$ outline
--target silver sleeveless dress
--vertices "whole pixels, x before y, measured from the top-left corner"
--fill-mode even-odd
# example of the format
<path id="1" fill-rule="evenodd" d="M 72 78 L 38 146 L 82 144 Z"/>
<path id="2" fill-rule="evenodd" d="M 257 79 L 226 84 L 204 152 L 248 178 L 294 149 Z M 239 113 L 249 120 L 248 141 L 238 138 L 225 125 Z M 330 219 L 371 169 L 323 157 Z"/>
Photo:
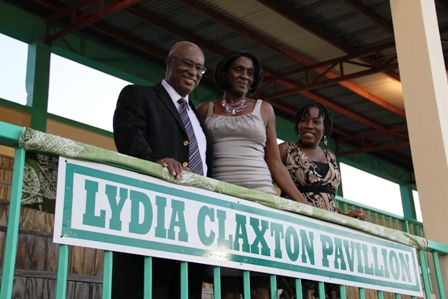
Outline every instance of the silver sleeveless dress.
<path id="1" fill-rule="evenodd" d="M 213 114 L 213 102 L 209 102 L 209 107 L 205 122 L 213 137 L 214 149 L 213 171 L 215 180 L 216 179 L 251 189 L 273 194 L 277 194 L 274 189 L 271 175 L 265 159 L 266 131 L 266 125 L 263 120 L 260 111 L 262 100 L 257 100 L 254 110 L 250 114 L 239 116 L 222 116 Z"/>

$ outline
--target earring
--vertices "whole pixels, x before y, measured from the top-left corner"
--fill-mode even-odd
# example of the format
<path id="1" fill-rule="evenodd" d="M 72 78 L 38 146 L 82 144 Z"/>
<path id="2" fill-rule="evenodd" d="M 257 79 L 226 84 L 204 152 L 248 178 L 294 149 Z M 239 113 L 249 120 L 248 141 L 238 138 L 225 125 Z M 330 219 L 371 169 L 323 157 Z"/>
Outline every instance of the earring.
<path id="1" fill-rule="evenodd" d="M 327 138 L 325 134 L 323 138 L 325 140 L 323 140 L 325 145 L 327 145 Z"/>

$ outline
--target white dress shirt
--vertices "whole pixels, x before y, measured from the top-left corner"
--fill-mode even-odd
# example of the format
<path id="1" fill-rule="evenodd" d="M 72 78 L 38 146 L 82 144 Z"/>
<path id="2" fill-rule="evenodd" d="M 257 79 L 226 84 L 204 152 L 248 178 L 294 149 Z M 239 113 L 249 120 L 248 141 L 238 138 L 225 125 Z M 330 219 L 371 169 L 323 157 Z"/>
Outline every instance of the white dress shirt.
<path id="1" fill-rule="evenodd" d="M 208 170 L 206 162 L 206 155 L 207 141 L 203 130 L 200 124 L 197 116 L 190 107 L 188 104 L 188 115 L 194 131 L 197 141 L 202 162 L 203 166 L 204 175 L 206 175 Z M 182 97 L 166 80 L 162 80 L 162 84 L 168 93 L 177 109 L 179 112 L 180 105 L 178 102 L 179 99 L 184 98 L 189 104 L 189 96 Z"/>

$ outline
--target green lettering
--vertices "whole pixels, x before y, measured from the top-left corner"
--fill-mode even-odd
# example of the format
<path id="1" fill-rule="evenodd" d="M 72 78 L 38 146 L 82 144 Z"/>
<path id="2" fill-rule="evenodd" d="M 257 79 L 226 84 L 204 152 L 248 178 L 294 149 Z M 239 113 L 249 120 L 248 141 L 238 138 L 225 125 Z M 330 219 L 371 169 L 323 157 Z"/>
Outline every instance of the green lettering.
<path id="1" fill-rule="evenodd" d="M 250 217 L 250 224 L 256 236 L 251 246 L 251 253 L 258 254 L 259 252 L 259 243 L 261 246 L 261 254 L 265 256 L 270 256 L 270 249 L 264 237 L 265 234 L 268 228 L 268 222 L 264 220 L 261 221 L 261 229 L 259 228 L 260 226 L 260 219 Z"/>
<path id="2" fill-rule="evenodd" d="M 242 244 L 242 251 L 245 252 L 250 252 L 250 246 L 249 246 L 247 233 L 246 226 L 246 217 L 242 215 L 238 214 L 236 214 L 236 228 L 235 235 L 234 246 L 233 246 L 235 250 L 239 251 L 239 241 L 241 238 Z"/>
<path id="3" fill-rule="evenodd" d="M 352 241 L 344 240 L 343 242 L 347 259 L 348 261 L 349 269 L 352 273 L 354 269 L 354 242 Z"/>
<path id="4" fill-rule="evenodd" d="M 206 234 L 205 229 L 205 220 L 207 216 L 209 218 L 211 222 L 214 222 L 214 209 L 210 208 L 206 206 L 203 206 L 199 211 L 198 215 L 197 226 L 199 238 L 203 245 L 208 246 L 212 245 L 215 238 L 215 233 L 211 229 L 209 235 Z"/>
<path id="5" fill-rule="evenodd" d="M 387 278 L 390 278 L 390 274 L 388 265 L 387 256 L 387 250 L 383 248 L 382 250 L 383 260 L 383 261 L 385 272 L 384 271 L 385 275 L 383 275 Z"/>
<path id="6" fill-rule="evenodd" d="M 288 227 L 286 230 L 285 235 L 285 239 L 286 251 L 288 256 L 291 261 L 295 261 L 298 259 L 299 251 L 299 240 L 298 235 L 296 231 L 293 227 Z"/>
<path id="7" fill-rule="evenodd" d="M 362 262 L 361 249 L 361 244 L 359 243 L 355 243 L 356 253 L 357 251 L 358 270 L 359 273 L 364 273 L 364 267 Z"/>
<path id="8" fill-rule="evenodd" d="M 280 240 L 284 238 L 283 229 L 283 225 L 276 223 L 271 223 L 271 236 L 275 237 L 274 238 L 274 242 L 275 246 L 274 254 L 276 258 L 282 258 L 282 253 Z"/>
<path id="9" fill-rule="evenodd" d="M 335 249 L 335 256 L 334 265 L 335 269 L 339 269 L 339 265 L 342 270 L 346 270 L 346 263 L 344 257 L 342 246 L 342 239 L 338 238 L 336 238 L 334 239 Z"/>
<path id="10" fill-rule="evenodd" d="M 120 197 L 117 203 L 117 195 L 117 187 L 110 185 L 106 185 L 106 192 L 111 210 L 111 214 L 112 214 L 111 218 L 109 222 L 110 229 L 119 230 L 120 232 L 122 223 L 120 216 L 125 202 L 127 200 L 128 190 L 124 188 L 120 188 Z"/>
<path id="11" fill-rule="evenodd" d="M 373 268 L 373 264 L 369 263 L 368 258 L 368 248 L 366 244 L 362 244 L 362 249 L 364 254 L 365 268 L 365 273 L 368 274 L 373 275 L 374 273 Z"/>
<path id="12" fill-rule="evenodd" d="M 166 205 L 167 205 L 165 197 L 157 196 L 156 195 L 157 216 L 157 222 L 155 230 L 155 235 L 156 237 L 166 239 L 167 237 L 167 230 L 165 226 L 165 217 Z"/>
<path id="13" fill-rule="evenodd" d="M 329 256 L 333 254 L 333 244 L 332 239 L 328 236 L 322 234 L 321 233 L 320 238 L 322 245 L 322 265 L 325 267 L 329 267 L 328 255 Z"/>
<path id="14" fill-rule="evenodd" d="M 132 190 L 130 191 L 131 209 L 131 220 L 129 224 L 129 232 L 134 233 L 140 234 L 144 234 L 148 233 L 151 227 L 153 214 L 152 207 L 149 197 L 145 194 L 137 191 Z M 139 224 L 140 208 L 140 204 L 143 208 L 143 222 Z"/>
<path id="15" fill-rule="evenodd" d="M 409 257 L 407 254 L 405 257 L 403 253 L 399 253 L 399 258 L 401 266 L 401 270 L 403 274 L 402 276 L 402 280 L 405 281 L 407 276 L 409 282 L 411 282 L 412 281 L 409 264 Z"/>
<path id="16" fill-rule="evenodd" d="M 177 227 L 179 228 L 178 239 L 179 241 L 188 242 L 188 234 L 186 228 L 184 212 L 185 210 L 185 205 L 183 201 L 172 200 L 171 204 L 172 210 L 170 225 L 168 232 L 168 239 L 174 240 L 175 238 L 175 233 L 174 228 Z"/>
<path id="17" fill-rule="evenodd" d="M 228 249 L 232 249 L 232 244 L 233 236 L 229 234 L 229 239 L 225 239 L 225 228 L 226 212 L 221 210 L 217 210 L 218 226 L 218 247 Z"/>
<path id="18" fill-rule="evenodd" d="M 380 276 L 383 277 L 384 275 L 384 267 L 378 264 L 378 249 L 376 247 L 372 247 L 372 249 L 374 256 L 375 274 L 376 276 Z"/>
<path id="19" fill-rule="evenodd" d="M 302 263 L 307 263 L 307 255 L 309 259 L 311 264 L 313 265 L 315 264 L 314 257 L 314 236 L 313 232 L 310 231 L 308 237 L 305 230 L 300 230 L 300 235 L 302 246 Z"/>
<path id="20" fill-rule="evenodd" d="M 394 251 L 390 251 L 389 256 L 389 263 L 393 278 L 397 281 L 400 277 L 400 269 L 398 257 Z"/>
<path id="21" fill-rule="evenodd" d="M 86 197 L 86 209 L 83 215 L 83 224 L 98 227 L 105 228 L 105 210 L 100 210 L 100 216 L 95 215 L 96 194 L 98 191 L 98 182 L 91 181 L 86 179 L 85 183 Z"/>

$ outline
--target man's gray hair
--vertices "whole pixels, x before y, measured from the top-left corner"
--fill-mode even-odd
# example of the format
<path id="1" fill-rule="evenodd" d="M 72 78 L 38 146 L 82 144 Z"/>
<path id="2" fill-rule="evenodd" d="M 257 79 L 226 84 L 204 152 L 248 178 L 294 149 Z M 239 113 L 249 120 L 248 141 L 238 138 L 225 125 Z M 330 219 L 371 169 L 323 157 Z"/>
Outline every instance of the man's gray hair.
<path id="1" fill-rule="evenodd" d="M 176 55 L 177 57 L 179 48 L 185 45 L 190 45 L 200 48 L 197 45 L 191 42 L 185 41 L 181 41 L 176 43 L 172 46 L 172 47 L 170 51 L 168 56 L 174 55 L 175 57 Z"/>

